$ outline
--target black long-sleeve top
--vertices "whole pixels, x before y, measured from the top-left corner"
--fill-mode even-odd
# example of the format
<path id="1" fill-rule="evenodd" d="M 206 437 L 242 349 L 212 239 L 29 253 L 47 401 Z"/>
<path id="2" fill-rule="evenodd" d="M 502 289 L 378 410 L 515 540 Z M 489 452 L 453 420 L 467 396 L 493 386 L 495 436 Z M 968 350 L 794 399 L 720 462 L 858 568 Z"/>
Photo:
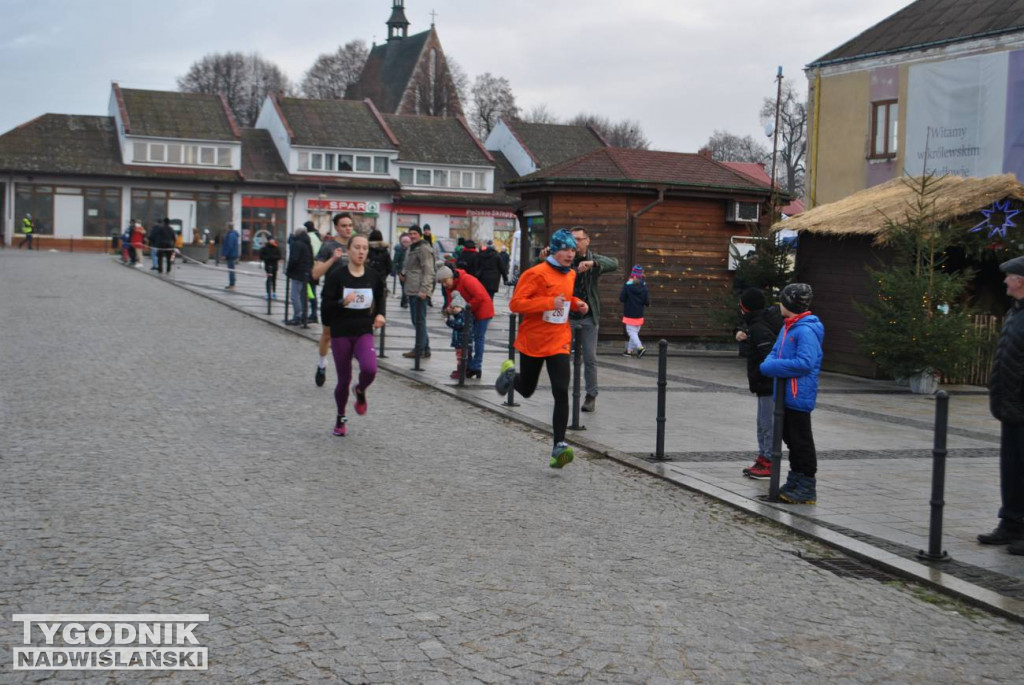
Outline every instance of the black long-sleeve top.
<path id="1" fill-rule="evenodd" d="M 348 267 L 335 269 L 329 272 L 322 290 L 322 304 L 321 309 L 325 325 L 329 326 L 331 337 L 351 337 L 372 333 L 374 320 L 377 315 L 386 316 L 386 290 L 384 277 L 367 265 L 362 276 L 353 276 Z M 347 306 L 342 306 L 343 298 L 353 290 L 357 292 L 357 300 Z"/>

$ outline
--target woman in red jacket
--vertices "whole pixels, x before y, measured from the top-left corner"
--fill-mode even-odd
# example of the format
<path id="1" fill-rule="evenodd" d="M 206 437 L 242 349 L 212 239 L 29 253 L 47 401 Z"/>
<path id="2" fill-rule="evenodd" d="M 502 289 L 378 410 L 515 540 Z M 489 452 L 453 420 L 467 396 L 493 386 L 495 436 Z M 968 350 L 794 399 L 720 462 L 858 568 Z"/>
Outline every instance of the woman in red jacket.
<path id="1" fill-rule="evenodd" d="M 482 362 L 487 328 L 494 315 L 493 303 L 482 283 L 475 277 L 458 268 L 453 270 L 444 265 L 437 270 L 436 277 L 449 295 L 454 291 L 459 292 L 468 304 L 473 316 L 473 355 L 468 364 L 466 378 L 481 377 Z"/>

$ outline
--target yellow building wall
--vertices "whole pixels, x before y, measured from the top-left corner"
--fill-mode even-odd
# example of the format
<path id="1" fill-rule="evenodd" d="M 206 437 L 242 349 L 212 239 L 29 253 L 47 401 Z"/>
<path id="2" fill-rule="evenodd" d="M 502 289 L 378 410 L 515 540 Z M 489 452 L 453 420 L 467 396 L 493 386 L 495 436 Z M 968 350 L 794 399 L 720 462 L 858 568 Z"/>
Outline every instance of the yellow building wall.
<path id="1" fill-rule="evenodd" d="M 823 77 L 819 85 L 820 93 L 811 93 L 812 110 L 809 115 L 812 150 L 811 166 L 812 172 L 808 189 L 808 207 L 836 201 L 865 188 L 867 172 L 867 150 L 870 139 L 870 71 L 865 70 Z M 817 112 L 812 109 L 816 106 L 821 109 Z M 810 85 L 814 86 L 814 74 Z"/>

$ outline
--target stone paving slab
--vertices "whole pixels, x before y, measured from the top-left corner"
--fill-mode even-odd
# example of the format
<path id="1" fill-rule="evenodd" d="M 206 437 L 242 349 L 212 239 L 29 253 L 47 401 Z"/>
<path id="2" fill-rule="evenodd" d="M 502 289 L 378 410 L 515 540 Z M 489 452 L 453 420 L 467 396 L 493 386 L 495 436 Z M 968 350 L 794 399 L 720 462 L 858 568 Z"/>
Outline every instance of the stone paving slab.
<path id="1" fill-rule="evenodd" d="M 865 538 L 892 543 L 906 557 L 927 546 L 935 400 L 917 396 L 891 382 L 827 373 L 822 375 L 818 409 L 813 414 L 816 443 L 820 452 L 818 506 L 810 507 L 777 506 L 836 529 L 859 531 Z M 743 478 L 739 471 L 754 459 L 755 400 L 746 388 L 745 363 L 731 348 L 698 352 L 672 344 L 668 361 L 666 451 L 672 458 L 670 471 L 751 499 L 765 491 L 767 484 Z M 956 561 L 1013 580 L 1011 595 L 1024 599 L 1024 558 L 1008 556 L 1003 548 L 987 548 L 976 543 L 974 536 L 995 526 L 998 503 L 998 424 L 989 414 L 985 389 L 972 386 L 943 386 L 951 394 L 948 468 L 944 544 Z M 599 357 L 601 390 L 596 413 L 579 415 L 583 430 L 569 434 L 623 453 L 649 456 L 655 449 L 657 342 L 646 340 L 649 354 L 640 361 L 620 356 L 618 343 L 603 340 Z M 447 377 L 455 362 L 448 344 L 450 330 L 443 326 L 438 293 L 429 320 L 434 356 L 421 361 L 421 370 L 414 375 L 505 411 L 503 400 L 492 391 L 490 382 L 507 353 L 508 325 L 506 290 L 495 301 L 497 314 L 489 329 L 483 381 L 471 380 L 461 389 Z M 413 366 L 399 355 L 411 346 L 413 332 L 406 312 L 391 303 L 386 342 L 389 368 L 404 371 Z M 174 279 L 238 307 L 238 293 L 224 293 L 213 280 L 224 277 L 222 272 L 185 266 Z M 551 408 L 544 376 L 533 399 L 518 398 L 514 413 L 532 421 L 549 424 Z M 263 281 L 240 278 L 240 290 L 250 283 L 244 307 L 258 317 L 273 320 L 257 310 L 267 305 L 256 290 Z M 886 521 L 886 512 L 906 511 L 907 525 L 899 517 Z M 970 458 L 970 463 L 953 466 L 958 454 Z M 305 334 L 314 338 L 320 330 L 314 326 Z"/>

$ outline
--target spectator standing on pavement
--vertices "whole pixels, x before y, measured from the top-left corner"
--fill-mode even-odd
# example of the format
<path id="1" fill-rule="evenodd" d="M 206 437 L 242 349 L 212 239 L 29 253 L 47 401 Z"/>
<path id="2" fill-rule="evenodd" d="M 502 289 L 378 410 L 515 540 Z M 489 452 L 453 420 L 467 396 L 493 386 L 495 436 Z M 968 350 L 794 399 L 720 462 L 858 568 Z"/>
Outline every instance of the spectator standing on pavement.
<path id="1" fill-rule="evenodd" d="M 465 240 L 461 251 L 457 254 L 455 267 L 462 270 L 471 275 L 476 275 L 478 251 L 474 240 Z"/>
<path id="2" fill-rule="evenodd" d="M 331 346 L 338 378 L 335 393 L 337 413 L 333 435 L 344 436 L 348 433 L 346 411 L 352 372 L 352 358 L 357 358 L 360 368 L 358 380 L 352 390 L 355 396 L 354 409 L 359 416 L 367 413 L 366 391 L 377 375 L 377 362 L 372 331 L 385 325 L 386 303 L 385 277 L 368 266 L 369 241 L 363 235 L 351 235 L 346 246 L 348 257 L 347 264 L 329 272 L 325 280 L 322 311 L 331 332 Z"/>
<path id="3" fill-rule="evenodd" d="M 570 315 L 572 331 L 581 339 L 586 394 L 581 410 L 587 412 L 594 412 L 599 389 L 598 378 L 597 347 L 601 309 L 598 285 L 600 275 L 618 270 L 618 260 L 598 254 L 590 250 L 590 236 L 583 227 L 577 226 L 571 229 L 573 237 L 578 245 L 573 267 L 577 274 L 573 296 L 588 303 L 587 312 L 576 312 Z"/>
<path id="4" fill-rule="evenodd" d="M 623 316 L 622 320 L 628 336 L 624 356 L 642 358 L 646 352 L 639 337 L 639 333 L 644 323 L 644 310 L 650 303 L 649 292 L 644 277 L 642 266 L 638 264 L 633 266 L 629 278 L 624 284 L 620 292 L 619 299 L 623 304 Z"/>
<path id="5" fill-rule="evenodd" d="M 137 268 L 141 268 L 141 262 L 146 235 L 145 230 L 140 221 L 133 220 L 129 240 L 131 248 L 131 263 Z"/>
<path id="6" fill-rule="evenodd" d="M 368 238 L 370 247 L 367 262 L 369 266 L 377 271 L 381 276 L 387 287 L 387 280 L 390 275 L 393 268 L 393 263 L 390 254 L 390 245 L 384 241 L 382 233 L 377 229 L 373 229 L 369 234 Z"/>
<path id="7" fill-rule="evenodd" d="M 150 234 L 150 247 L 151 251 L 155 250 L 157 254 L 156 259 L 157 269 L 158 273 L 163 273 L 165 264 L 168 275 L 171 271 L 171 253 L 173 252 L 175 241 L 175 234 L 170 222 L 170 218 L 165 217 L 162 223 L 158 224 L 151 229 Z"/>
<path id="8" fill-rule="evenodd" d="M 259 256 L 263 264 L 266 275 L 266 291 L 268 300 L 277 299 L 276 294 L 276 280 L 278 271 L 279 263 L 282 257 L 278 242 L 271 236 L 265 245 L 260 249 Z"/>
<path id="9" fill-rule="evenodd" d="M 304 226 L 295 229 L 288 243 L 288 260 L 286 266 L 286 276 L 289 280 L 290 298 L 293 309 L 293 318 L 284 322 L 288 325 L 300 325 L 304 328 L 308 328 L 308 301 L 306 293 L 306 285 L 310 279 L 310 271 L 312 267 L 312 253 L 309 240 Z"/>
<path id="10" fill-rule="evenodd" d="M 749 288 L 740 295 L 740 311 L 744 321 L 744 329 L 736 332 L 736 341 L 746 342 L 747 352 L 746 356 L 748 384 L 750 392 L 755 394 L 757 400 L 756 423 L 756 434 L 758 453 L 753 465 L 742 470 L 743 475 L 756 479 L 765 479 L 771 476 L 771 454 L 773 434 L 774 404 L 773 381 L 761 373 L 760 366 L 770 353 L 783 323 L 782 313 L 776 306 L 768 307 L 764 293 L 758 288 Z"/>
<path id="11" fill-rule="evenodd" d="M 21 249 L 27 242 L 29 251 L 33 249 L 33 238 L 35 227 L 31 213 L 26 213 L 22 220 L 21 225 L 23 237 L 17 248 Z"/>
<path id="12" fill-rule="evenodd" d="M 482 364 L 488 326 L 494 315 L 493 303 L 482 283 L 476 278 L 460 269 L 453 270 L 448 267 L 441 267 L 437 273 L 437 279 L 449 296 L 457 292 L 468 304 L 472 313 L 472 330 L 474 354 L 468 361 L 466 378 L 480 378 L 482 374 Z"/>
<path id="13" fill-rule="evenodd" d="M 430 358 L 431 352 L 426 319 L 427 301 L 432 295 L 435 284 L 435 259 L 434 252 L 430 244 L 423 236 L 418 226 L 414 225 L 408 229 L 408 234 L 412 242 L 406 256 L 401 277 L 409 297 L 410 318 L 415 331 L 414 349 L 402 354 L 407 358 L 412 358 L 418 355 L 423 358 Z"/>
<path id="14" fill-rule="evenodd" d="M 990 394 L 990 412 L 1001 423 L 1000 460 L 1000 476 L 1001 506 L 998 513 L 999 523 L 992 533 L 978 535 L 978 542 L 988 545 L 1009 544 L 1008 550 L 1011 554 L 1024 555 L 1024 316 L 1021 312 L 1024 307 L 1024 257 L 1018 257 L 1002 263 L 999 268 L 1005 275 L 1004 281 L 1007 293 L 1013 300 L 1004 320 L 994 356 L 988 385 Z"/>
<path id="15" fill-rule="evenodd" d="M 411 241 L 407 233 L 402 233 L 399 239 L 399 243 L 395 246 L 393 264 L 393 273 L 397 275 L 401 274 Z M 408 307 L 408 298 L 406 294 L 404 282 L 400 281 L 399 286 L 401 293 L 400 305 L 403 309 Z"/>
<path id="16" fill-rule="evenodd" d="M 476 255 L 476 269 L 473 274 L 482 283 L 492 301 L 502 281 L 507 283 L 508 278 L 507 268 L 499 255 L 492 246 L 487 246 Z"/>
<path id="17" fill-rule="evenodd" d="M 810 286 L 802 283 L 793 283 L 786 286 L 780 294 L 781 312 L 785 318 L 782 331 L 768 356 L 760 365 L 761 373 L 785 384 L 784 401 L 783 438 L 789 450 L 790 470 L 786 482 L 780 489 L 779 496 L 782 501 L 794 504 L 815 504 L 817 462 L 811 422 L 811 413 L 815 406 L 822 357 L 823 323 L 809 311 L 813 293 Z"/>
<path id="18" fill-rule="evenodd" d="M 228 284 L 225 289 L 233 290 L 236 286 L 236 276 L 235 269 L 240 253 L 240 235 L 233 225 L 229 223 L 227 232 L 222 243 L 221 254 L 227 264 L 228 272 Z"/>
<path id="19" fill-rule="evenodd" d="M 347 211 L 333 215 L 332 222 L 334 236 L 328 234 L 316 253 L 312 268 L 312 276 L 316 278 L 323 278 L 331 272 L 346 265 L 348 261 L 346 246 L 354 232 L 354 219 Z M 315 383 L 319 388 L 324 385 L 326 378 L 326 370 L 331 342 L 331 334 L 329 325 L 322 324 L 317 353 L 318 357 L 315 375 Z"/>
<path id="20" fill-rule="evenodd" d="M 423 240 L 427 242 L 432 248 L 434 244 L 434 237 L 430 225 L 425 223 L 422 228 L 421 236 Z"/>
<path id="21" fill-rule="evenodd" d="M 132 262 L 131 238 L 132 230 L 132 224 L 131 220 L 124 230 L 121 235 L 121 258 L 122 264 L 128 264 Z"/>
<path id="22" fill-rule="evenodd" d="M 587 302 L 573 295 L 576 276 L 572 266 L 577 246 L 572 234 L 567 229 L 558 229 L 551 237 L 545 260 L 524 272 L 520 278 L 508 307 L 522 318 L 514 345 L 520 353 L 520 370 L 517 374 L 513 360 L 504 361 L 494 387 L 500 395 L 506 395 L 511 387 L 528 399 L 536 389 L 542 367 L 546 366 L 554 400 L 552 419 L 553 439 L 550 467 L 561 468 L 573 460 L 573 449 L 564 441 L 569 414 L 570 345 L 572 335 L 569 324 L 569 311 L 588 312 Z"/>

